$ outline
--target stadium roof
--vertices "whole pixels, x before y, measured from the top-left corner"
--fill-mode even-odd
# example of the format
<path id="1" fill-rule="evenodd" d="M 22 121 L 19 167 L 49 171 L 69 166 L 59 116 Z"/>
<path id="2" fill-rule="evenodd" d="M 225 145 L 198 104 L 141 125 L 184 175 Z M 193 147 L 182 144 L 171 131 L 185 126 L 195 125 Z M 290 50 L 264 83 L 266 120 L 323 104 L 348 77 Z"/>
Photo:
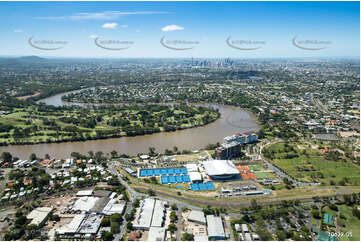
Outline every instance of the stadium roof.
<path id="1" fill-rule="evenodd" d="M 203 164 L 207 174 L 210 176 L 229 175 L 234 175 L 239 174 L 239 171 L 232 161 L 228 160 L 211 160 L 209 161 L 204 161 Z"/>

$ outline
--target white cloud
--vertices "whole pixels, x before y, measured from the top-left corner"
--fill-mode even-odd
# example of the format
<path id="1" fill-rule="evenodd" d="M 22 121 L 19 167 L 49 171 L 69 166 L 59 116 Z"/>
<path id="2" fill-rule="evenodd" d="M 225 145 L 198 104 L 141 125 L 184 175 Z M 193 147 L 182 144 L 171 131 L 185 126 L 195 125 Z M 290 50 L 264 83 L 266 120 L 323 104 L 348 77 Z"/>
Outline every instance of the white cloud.
<path id="1" fill-rule="evenodd" d="M 90 35 L 89 37 L 93 39 L 97 38 L 99 36 L 95 35 Z"/>
<path id="2" fill-rule="evenodd" d="M 102 25 L 102 28 L 111 29 L 115 29 L 116 28 L 118 24 L 114 22 L 112 23 L 106 23 Z"/>
<path id="3" fill-rule="evenodd" d="M 137 11 L 131 12 L 111 11 L 106 11 L 102 12 L 98 12 L 88 13 L 89 12 L 81 13 L 77 13 L 72 15 L 66 16 L 46 16 L 36 17 L 36 19 L 51 20 L 112 20 L 117 19 L 121 16 L 136 15 L 145 15 L 162 14 L 166 14 L 169 12 L 153 11 Z"/>
<path id="4" fill-rule="evenodd" d="M 136 31 L 137 33 L 141 32 L 138 28 Z"/>
<path id="5" fill-rule="evenodd" d="M 168 25 L 164 27 L 163 26 L 162 31 L 165 32 L 180 30 L 182 30 L 185 28 L 177 25 Z"/>
<path id="6" fill-rule="evenodd" d="M 22 33 L 24 31 L 20 29 L 15 29 L 14 32 L 17 33 Z"/>

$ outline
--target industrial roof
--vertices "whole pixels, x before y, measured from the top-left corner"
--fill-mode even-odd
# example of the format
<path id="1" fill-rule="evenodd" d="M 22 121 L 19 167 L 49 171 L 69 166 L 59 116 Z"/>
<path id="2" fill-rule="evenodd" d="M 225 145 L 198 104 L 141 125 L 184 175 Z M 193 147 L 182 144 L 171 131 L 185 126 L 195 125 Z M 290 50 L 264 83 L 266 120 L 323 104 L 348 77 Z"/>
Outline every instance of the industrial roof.
<path id="1" fill-rule="evenodd" d="M 228 175 L 239 174 L 239 171 L 232 161 L 228 160 L 211 160 L 209 161 L 204 161 L 203 164 L 207 174 L 211 176 L 224 175 Z"/>
<path id="2" fill-rule="evenodd" d="M 165 237 L 165 228 L 159 227 L 150 227 L 148 236 L 148 240 L 146 241 L 164 241 Z"/>
<path id="3" fill-rule="evenodd" d="M 32 220 L 30 224 L 39 225 L 45 220 L 48 215 L 53 209 L 52 207 L 39 207 L 33 210 L 27 215 L 27 219 L 31 219 Z"/>
<path id="4" fill-rule="evenodd" d="M 113 191 L 103 190 L 95 190 L 94 192 L 94 196 L 99 197 L 109 197 L 112 192 Z"/>
<path id="5" fill-rule="evenodd" d="M 65 225 L 57 230 L 57 233 L 60 234 L 75 233 L 78 229 L 80 225 L 84 219 L 86 215 L 84 214 L 78 214 L 80 215 L 75 215 L 71 222 L 70 223 Z"/>
<path id="6" fill-rule="evenodd" d="M 188 172 L 197 172 L 198 170 L 198 166 L 195 164 L 186 164 L 186 169 L 187 167 Z"/>
<path id="7" fill-rule="evenodd" d="M 90 211 L 94 206 L 99 199 L 98 197 L 82 197 L 78 199 L 73 206 L 73 210 L 88 211 Z"/>
<path id="8" fill-rule="evenodd" d="M 93 194 L 93 190 L 84 190 L 82 191 L 78 191 L 76 195 L 77 196 L 91 196 Z"/>
<path id="9" fill-rule="evenodd" d="M 213 215 L 207 215 L 206 220 L 207 218 L 207 223 L 208 237 L 216 237 L 220 238 L 221 237 L 225 237 L 225 233 L 221 217 L 217 217 Z"/>
<path id="10" fill-rule="evenodd" d="M 148 199 L 144 199 L 144 201 L 141 206 L 141 211 L 139 217 L 136 222 L 132 225 L 136 228 L 149 228 L 151 224 L 152 217 L 155 201 L 156 200 L 152 199 L 146 198 Z"/>
<path id="11" fill-rule="evenodd" d="M 165 205 L 167 203 L 159 200 L 156 200 L 155 202 L 153 215 L 151 225 L 153 227 L 162 227 L 163 221 L 164 219 Z"/>
<path id="12" fill-rule="evenodd" d="M 115 213 L 117 213 L 122 214 L 125 206 L 125 203 L 121 203 L 117 204 L 115 199 L 111 199 L 105 207 L 104 206 L 103 213 L 107 215 L 111 215 Z"/>
<path id="13" fill-rule="evenodd" d="M 198 172 L 189 172 L 189 176 L 191 181 L 193 182 L 194 181 L 201 181 L 202 179 L 202 177 L 200 173 Z"/>
<path id="14" fill-rule="evenodd" d="M 206 221 L 205 216 L 203 212 L 202 211 L 192 210 L 189 215 L 188 218 L 188 220 L 197 222 L 202 223 L 204 223 L 205 225 Z"/>
<path id="15" fill-rule="evenodd" d="M 91 214 L 85 218 L 81 224 L 78 229 L 78 233 L 85 234 L 95 234 L 97 233 L 100 226 L 101 220 L 103 219 L 103 215 Z"/>

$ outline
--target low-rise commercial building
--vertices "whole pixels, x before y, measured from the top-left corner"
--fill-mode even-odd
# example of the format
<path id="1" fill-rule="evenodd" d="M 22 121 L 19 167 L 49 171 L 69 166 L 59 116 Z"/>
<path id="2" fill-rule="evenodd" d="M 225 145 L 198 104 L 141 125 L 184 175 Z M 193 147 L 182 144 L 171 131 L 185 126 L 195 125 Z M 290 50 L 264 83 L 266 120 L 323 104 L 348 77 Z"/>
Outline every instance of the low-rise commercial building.
<path id="1" fill-rule="evenodd" d="M 31 220 L 30 225 L 42 226 L 45 222 L 51 212 L 52 212 L 53 208 L 54 207 L 38 207 L 30 212 L 27 216 L 27 219 Z"/>
<path id="2" fill-rule="evenodd" d="M 213 215 L 207 215 L 206 220 L 207 220 L 207 224 L 208 236 L 209 240 L 222 240 L 226 239 L 226 237 L 223 225 L 222 219 L 221 217 L 217 217 Z"/>

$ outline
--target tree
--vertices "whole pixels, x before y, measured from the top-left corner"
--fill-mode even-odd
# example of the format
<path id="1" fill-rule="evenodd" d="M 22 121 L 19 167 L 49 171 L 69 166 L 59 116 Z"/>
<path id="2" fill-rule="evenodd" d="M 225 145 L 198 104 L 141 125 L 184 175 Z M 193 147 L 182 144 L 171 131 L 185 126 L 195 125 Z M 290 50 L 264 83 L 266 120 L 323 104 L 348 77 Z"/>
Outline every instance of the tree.
<path id="1" fill-rule="evenodd" d="M 153 147 L 149 147 L 149 156 L 154 156 L 155 154 L 155 148 Z"/>
<path id="2" fill-rule="evenodd" d="M 151 189 L 147 189 L 149 190 L 147 192 L 149 196 L 155 196 L 155 192 Z"/>
<path id="3" fill-rule="evenodd" d="M 119 213 L 115 213 L 111 215 L 110 218 L 110 222 L 116 222 L 121 223 L 123 219 L 122 218 L 120 214 Z"/>
<path id="4" fill-rule="evenodd" d="M 177 231 L 177 226 L 173 223 L 172 223 L 168 225 L 168 229 L 166 229 L 172 233 L 175 233 L 173 232 Z"/>
<path id="5" fill-rule="evenodd" d="M 94 157 L 94 153 L 91 149 L 89 152 L 88 150 L 88 154 L 90 158 L 93 158 Z"/>
<path id="6" fill-rule="evenodd" d="M 12 160 L 12 156 L 10 152 L 3 152 L 2 151 L 1 158 L 4 162 L 11 162 Z"/>
<path id="7" fill-rule="evenodd" d="M 101 222 L 100 226 L 103 227 L 109 227 L 110 225 L 110 218 L 108 217 L 104 217 Z"/>
<path id="8" fill-rule="evenodd" d="M 258 205 L 256 199 L 252 199 L 251 202 L 251 208 L 253 209 L 257 209 L 258 207 Z"/>
<path id="9" fill-rule="evenodd" d="M 112 158 L 116 158 L 118 154 L 117 151 L 114 150 L 110 152 Z"/>
<path id="10" fill-rule="evenodd" d="M 176 219 L 177 221 L 177 216 L 175 212 L 173 211 L 171 211 L 170 215 L 170 219 L 171 223 L 175 223 Z"/>
<path id="11" fill-rule="evenodd" d="M 119 233 L 120 229 L 119 226 L 120 228 L 120 226 L 118 222 L 110 222 L 111 231 L 114 235 L 115 234 Z"/>
<path id="12" fill-rule="evenodd" d="M 192 234 L 188 234 L 190 233 L 185 232 L 182 236 L 181 240 L 184 241 L 194 241 L 194 235 Z"/>
<path id="13" fill-rule="evenodd" d="M 33 153 L 29 156 L 29 160 L 32 161 L 36 160 L 37 158 L 36 154 L 34 153 Z"/>
<path id="14" fill-rule="evenodd" d="M 176 204 L 174 202 L 171 206 L 171 209 L 174 210 L 178 210 L 178 208 Z"/>
<path id="15" fill-rule="evenodd" d="M 104 241 L 112 241 L 114 238 L 113 233 L 105 231 L 102 231 L 101 235 L 101 239 Z"/>
<path id="16" fill-rule="evenodd" d="M 27 218 L 23 215 L 22 215 L 16 219 L 15 224 L 19 226 L 20 226 L 24 225 L 27 221 Z"/>
<path id="17" fill-rule="evenodd" d="M 126 227 L 128 230 L 132 230 L 133 226 L 133 225 L 131 221 L 128 221 L 126 225 Z"/>

